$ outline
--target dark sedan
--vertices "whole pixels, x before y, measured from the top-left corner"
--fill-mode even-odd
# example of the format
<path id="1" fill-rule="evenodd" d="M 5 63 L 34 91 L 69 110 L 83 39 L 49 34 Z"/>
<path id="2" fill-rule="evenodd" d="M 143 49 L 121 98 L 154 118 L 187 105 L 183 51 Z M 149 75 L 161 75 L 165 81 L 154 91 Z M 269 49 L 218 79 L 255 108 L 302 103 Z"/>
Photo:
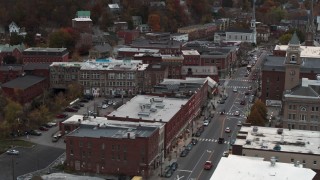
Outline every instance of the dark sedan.
<path id="1" fill-rule="evenodd" d="M 186 157 L 187 156 L 189 151 L 188 150 L 184 150 L 180 153 L 180 157 Z"/>

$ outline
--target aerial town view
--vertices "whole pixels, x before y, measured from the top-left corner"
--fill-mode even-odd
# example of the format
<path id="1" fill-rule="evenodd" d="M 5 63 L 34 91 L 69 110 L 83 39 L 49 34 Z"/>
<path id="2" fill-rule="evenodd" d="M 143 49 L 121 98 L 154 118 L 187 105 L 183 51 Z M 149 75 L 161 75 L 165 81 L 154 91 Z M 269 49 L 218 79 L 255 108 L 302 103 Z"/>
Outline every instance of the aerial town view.
<path id="1" fill-rule="evenodd" d="M 0 0 L 0 180 L 320 180 L 320 1 L 316 0 L 26 0 Z"/>

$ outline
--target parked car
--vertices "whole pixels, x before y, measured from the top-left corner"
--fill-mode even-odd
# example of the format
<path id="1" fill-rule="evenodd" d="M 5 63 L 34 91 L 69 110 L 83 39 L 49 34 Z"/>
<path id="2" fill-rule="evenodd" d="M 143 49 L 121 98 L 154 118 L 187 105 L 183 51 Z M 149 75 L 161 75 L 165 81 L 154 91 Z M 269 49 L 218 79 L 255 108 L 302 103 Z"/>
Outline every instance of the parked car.
<path id="1" fill-rule="evenodd" d="M 195 134 L 196 137 L 200 137 L 201 136 L 201 132 L 198 130 Z"/>
<path id="2" fill-rule="evenodd" d="M 77 104 L 81 107 L 84 107 L 84 104 L 81 103 Z"/>
<path id="3" fill-rule="evenodd" d="M 111 100 L 106 103 L 109 105 L 113 105 L 114 101 L 112 100 Z"/>
<path id="4" fill-rule="evenodd" d="M 78 102 L 85 103 L 89 102 L 89 100 L 87 99 L 82 99 Z"/>
<path id="5" fill-rule="evenodd" d="M 203 124 L 204 126 L 208 126 L 209 125 L 209 121 L 208 120 L 204 120 Z"/>
<path id="6" fill-rule="evenodd" d="M 40 131 L 36 130 L 31 130 L 28 132 L 30 135 L 41 136 L 42 134 Z"/>
<path id="7" fill-rule="evenodd" d="M 242 122 L 240 121 L 238 121 L 237 126 L 242 126 Z"/>
<path id="8" fill-rule="evenodd" d="M 233 92 L 238 92 L 237 88 L 235 86 L 233 89 Z"/>
<path id="9" fill-rule="evenodd" d="M 102 107 L 102 109 L 105 109 L 109 106 L 107 104 L 103 104 Z"/>
<path id="10" fill-rule="evenodd" d="M 228 127 L 226 127 L 225 131 L 226 133 L 230 133 L 231 131 L 232 130 Z"/>
<path id="11" fill-rule="evenodd" d="M 223 153 L 223 157 L 228 157 L 229 153 L 229 151 L 224 151 Z"/>
<path id="12" fill-rule="evenodd" d="M 40 126 L 39 129 L 39 130 L 44 131 L 48 131 L 49 129 L 44 126 Z"/>
<path id="13" fill-rule="evenodd" d="M 180 157 L 186 157 L 187 156 L 189 151 L 185 149 L 186 150 L 184 150 L 180 153 Z"/>
<path id="14" fill-rule="evenodd" d="M 53 136 L 52 138 L 52 142 L 57 142 L 59 139 L 59 137 L 57 136 Z"/>
<path id="15" fill-rule="evenodd" d="M 173 174 L 173 170 L 169 169 L 168 171 L 165 171 L 165 175 L 163 175 L 167 178 L 170 178 Z"/>
<path id="16" fill-rule="evenodd" d="M 185 148 L 186 150 L 191 151 L 191 150 L 193 146 L 192 142 L 191 144 L 190 142 Z"/>
<path id="17" fill-rule="evenodd" d="M 68 112 L 78 112 L 78 109 L 70 108 L 72 107 L 69 107 L 65 108 L 65 111 Z"/>
<path id="18" fill-rule="evenodd" d="M 210 170 L 211 169 L 213 165 L 211 161 L 206 161 L 204 165 L 204 169 L 206 170 Z"/>
<path id="19" fill-rule="evenodd" d="M 228 96 L 227 95 L 223 95 L 222 98 L 223 100 L 227 100 Z"/>
<path id="20" fill-rule="evenodd" d="M 217 103 L 221 104 L 224 104 L 225 102 L 225 100 L 221 99 L 217 101 L 220 101 Z"/>
<path id="21" fill-rule="evenodd" d="M 170 169 L 174 171 L 176 171 L 178 168 L 178 163 L 177 162 L 173 162 L 170 166 Z"/>
<path id="22" fill-rule="evenodd" d="M 198 132 L 199 131 L 202 133 L 204 130 L 204 126 L 202 126 L 198 128 Z"/>
<path id="23" fill-rule="evenodd" d="M 68 117 L 68 115 L 66 114 L 58 114 L 57 113 L 56 118 L 62 119 Z"/>
<path id="24" fill-rule="evenodd" d="M 246 90 L 245 95 L 250 95 L 250 93 L 251 92 L 247 91 Z"/>
<path id="25" fill-rule="evenodd" d="M 47 128 L 51 128 L 54 127 L 50 124 L 47 123 L 40 126 L 42 126 Z"/>
<path id="26" fill-rule="evenodd" d="M 47 125 L 53 126 L 57 126 L 57 123 L 55 122 L 48 122 Z"/>
<path id="27" fill-rule="evenodd" d="M 245 100 L 241 100 L 240 103 L 240 105 L 245 105 L 245 103 L 246 105 Z"/>
<path id="28" fill-rule="evenodd" d="M 73 105 L 72 108 L 79 110 L 81 107 L 78 105 Z"/>
<path id="29" fill-rule="evenodd" d="M 12 149 L 7 151 L 6 150 L 6 154 L 11 155 L 19 155 L 19 151 L 14 149 Z"/>
<path id="30" fill-rule="evenodd" d="M 191 142 L 194 146 L 195 145 L 198 143 L 198 140 L 196 139 L 192 139 Z"/>

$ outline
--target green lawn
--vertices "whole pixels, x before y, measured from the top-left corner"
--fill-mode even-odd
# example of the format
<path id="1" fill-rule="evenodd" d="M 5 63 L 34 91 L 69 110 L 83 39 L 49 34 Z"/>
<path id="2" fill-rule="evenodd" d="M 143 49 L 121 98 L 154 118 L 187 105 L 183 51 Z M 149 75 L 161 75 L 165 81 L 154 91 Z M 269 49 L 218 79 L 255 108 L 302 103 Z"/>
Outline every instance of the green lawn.
<path id="1" fill-rule="evenodd" d="M 33 143 L 21 140 L 0 140 L 0 154 L 4 152 L 8 149 L 14 146 L 27 147 L 32 147 L 32 145 L 35 145 Z"/>

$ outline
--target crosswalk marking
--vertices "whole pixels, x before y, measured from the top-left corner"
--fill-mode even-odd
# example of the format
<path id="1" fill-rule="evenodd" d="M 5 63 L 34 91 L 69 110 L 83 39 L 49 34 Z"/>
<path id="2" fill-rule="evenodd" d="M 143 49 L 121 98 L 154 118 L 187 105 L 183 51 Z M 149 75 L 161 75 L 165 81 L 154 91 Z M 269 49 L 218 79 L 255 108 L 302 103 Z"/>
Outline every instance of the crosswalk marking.
<path id="1" fill-rule="evenodd" d="M 207 142 L 215 142 L 215 143 L 219 141 L 217 139 L 203 138 L 198 138 L 198 141 Z M 224 141 L 224 144 L 230 144 L 230 142 L 228 141 Z"/>

